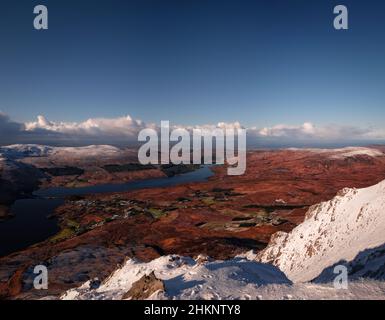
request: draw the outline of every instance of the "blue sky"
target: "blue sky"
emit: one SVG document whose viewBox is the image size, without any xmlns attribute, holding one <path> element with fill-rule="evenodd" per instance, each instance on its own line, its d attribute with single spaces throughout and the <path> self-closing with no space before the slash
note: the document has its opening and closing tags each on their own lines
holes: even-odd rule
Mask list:
<svg viewBox="0 0 385 320">
<path fill-rule="evenodd" d="M 176 1 L 160 0 L 64 1 L 43 1 L 49 10 L 49 31 L 33 31 L 33 7 L 41 2 L 20 0 L 2 5 L 2 18 L 0 22 L 0 110 L 17 122 L 31 121 L 41 114 L 53 121 L 81 121 L 91 118 L 113 118 L 129 114 L 136 119 L 159 123 L 163 118 L 173 123 L 189 125 L 240 121 L 243 125 L 261 127 L 279 124 L 299 125 L 307 121 L 320 125 L 332 124 L 383 128 L 385 124 L 385 3 L 381 1 L 342 1 L 349 9 L 349 31 L 337 31 L 333 29 L 333 9 L 340 1 L 271 0 L 267 1 L 218 1 L 214 0 Z"/>
</svg>

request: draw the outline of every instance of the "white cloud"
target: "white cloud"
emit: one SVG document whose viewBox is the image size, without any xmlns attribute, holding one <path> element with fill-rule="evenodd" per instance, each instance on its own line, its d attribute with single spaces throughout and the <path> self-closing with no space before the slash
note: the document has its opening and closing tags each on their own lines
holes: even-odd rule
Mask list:
<svg viewBox="0 0 385 320">
<path fill-rule="evenodd" d="M 225 122 L 220 122 L 215 125 L 216 124 L 208 124 L 191 126 L 187 126 L 179 125 L 173 126 L 173 128 L 183 128 L 189 130 L 196 129 L 209 130 L 213 130 L 217 128 L 222 129 L 238 129 L 245 128 L 239 123 L 241 122 L 229 122 L 231 123 Z"/>
<path fill-rule="evenodd" d="M 274 126 L 260 129 L 255 127 L 249 130 L 249 132 L 260 138 L 277 138 L 300 139 L 311 139 L 334 140 L 353 140 L 376 139 L 385 139 L 385 131 L 378 130 L 374 128 L 362 128 L 351 126 L 330 125 L 318 126 L 310 122 L 306 122 L 301 125 L 294 126 L 290 125 L 281 124 Z"/>
<path fill-rule="evenodd" d="M 49 121 L 43 116 L 39 115 L 36 120 L 38 121 L 25 123 L 26 131 L 34 131 L 40 129 L 60 133 L 67 135 L 80 136 L 80 137 L 87 136 L 125 137 L 136 138 L 139 131 L 144 128 L 149 127 L 153 127 L 153 125 L 147 125 L 140 120 L 132 119 L 129 115 L 122 117 L 109 119 L 107 118 L 92 118 L 82 122 L 55 122 Z"/>
<path fill-rule="evenodd" d="M 116 118 L 91 118 L 85 121 L 79 122 L 62 122 L 50 121 L 43 116 L 39 115 L 35 121 L 24 123 L 18 123 L 12 120 L 5 114 L 0 112 L 0 131 L 1 135 L 0 140 L 0 144 L 17 143 L 40 143 L 45 144 L 66 143 L 78 143 L 85 144 L 90 142 L 95 143 L 112 143 L 136 142 L 139 131 L 145 128 L 152 128 L 158 130 L 160 124 L 148 124 L 138 119 L 134 119 L 128 115 Z M 385 140 L 385 129 L 365 128 L 350 126 L 329 125 L 325 126 L 318 126 L 311 122 L 306 122 L 300 125 L 293 125 L 281 124 L 270 127 L 259 128 L 255 127 L 248 128 L 248 135 L 250 143 L 255 139 L 261 141 L 274 139 L 278 141 L 315 140 L 331 141 L 336 140 L 356 141 L 363 140 L 368 141 Z M 197 128 L 204 129 L 227 128 L 245 128 L 238 122 L 228 123 L 222 122 L 215 124 L 211 124 L 191 126 L 181 126 L 170 124 L 172 129 L 179 128 L 183 128 L 190 130 Z"/>
<path fill-rule="evenodd" d="M 313 136 L 317 134 L 316 129 L 312 123 L 307 122 L 300 126 L 292 126 L 281 124 L 270 128 L 266 127 L 258 130 L 258 134 L 263 137 L 308 137 Z"/>
</svg>

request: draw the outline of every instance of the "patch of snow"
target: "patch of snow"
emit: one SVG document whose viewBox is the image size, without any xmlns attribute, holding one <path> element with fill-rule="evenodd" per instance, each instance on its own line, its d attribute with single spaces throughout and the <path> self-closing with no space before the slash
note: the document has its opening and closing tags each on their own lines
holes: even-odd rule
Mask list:
<svg viewBox="0 0 385 320">
<path fill-rule="evenodd" d="M 330 156 L 331 159 L 342 159 L 349 158 L 361 155 L 363 155 L 371 157 L 375 157 L 384 156 L 383 152 L 380 151 L 376 149 L 366 148 L 352 148 L 350 151 L 348 147 L 347 150 L 342 152 L 334 155 Z"/>
<path fill-rule="evenodd" d="M 106 156 L 111 156 L 118 155 L 122 150 L 114 146 L 106 145 L 93 145 L 82 147 L 55 147 L 43 145 L 33 144 L 16 144 L 14 145 L 0 147 L 0 154 L 4 157 L 14 159 L 29 157 L 64 156 L 70 155 L 74 157 L 93 157 L 101 155 Z"/>
<path fill-rule="evenodd" d="M 383 152 L 379 150 L 374 148 L 360 147 L 346 147 L 344 148 L 331 149 L 313 148 L 302 148 L 304 149 L 296 148 L 289 148 L 286 150 L 297 151 L 305 151 L 322 154 L 326 154 L 331 159 L 344 159 L 353 157 L 363 155 L 371 157 L 377 157 L 384 156 Z"/>
<path fill-rule="evenodd" d="M 56 147 L 52 155 L 58 156 L 62 155 L 67 157 L 69 153 L 73 157 L 85 157 L 108 156 L 112 156 L 117 155 L 121 153 L 121 149 L 113 146 L 107 145 L 89 145 L 91 146 L 79 147 Z"/>
<path fill-rule="evenodd" d="M 55 147 L 45 146 L 46 145 L 30 144 L 14 144 L 16 145 L 12 145 L 1 147 L 0 148 L 0 154 L 4 155 L 5 157 L 12 158 L 35 157 L 37 157 L 46 156 L 50 154 L 54 151 Z"/>
</svg>

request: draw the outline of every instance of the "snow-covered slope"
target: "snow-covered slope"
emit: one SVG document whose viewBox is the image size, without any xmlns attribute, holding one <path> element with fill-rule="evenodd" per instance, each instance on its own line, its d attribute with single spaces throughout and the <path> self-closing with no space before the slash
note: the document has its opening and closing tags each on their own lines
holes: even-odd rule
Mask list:
<svg viewBox="0 0 385 320">
<path fill-rule="evenodd" d="M 276 268 L 270 265 L 262 264 L 239 257 L 229 261 L 202 261 L 176 256 L 165 256 L 147 263 L 140 263 L 129 260 L 100 285 L 95 281 L 88 281 L 78 288 L 67 291 L 61 298 L 65 300 L 92 300 L 106 299 L 120 300 L 131 289 L 133 284 L 145 275 L 149 275 L 153 270 L 158 279 L 163 279 L 165 291 L 154 291 L 148 299 L 219 300 L 227 299 L 262 300 L 335 299 L 384 299 L 385 282 L 375 281 L 355 281 L 350 283 L 347 290 L 335 289 L 331 283 L 324 284 L 306 283 L 291 284 L 289 280 Z"/>
<path fill-rule="evenodd" d="M 107 145 L 89 145 L 91 146 L 79 147 L 56 147 L 53 153 L 53 155 L 57 157 L 60 156 L 66 156 L 70 155 L 73 157 L 82 158 L 87 157 L 91 158 L 100 156 L 107 157 L 118 155 L 122 152 L 119 148 L 113 146 Z"/>
<path fill-rule="evenodd" d="M 303 149 L 295 148 L 288 148 L 288 150 L 297 151 L 307 151 L 322 154 L 326 154 L 330 159 L 339 160 L 358 156 L 379 157 L 384 156 L 384 153 L 382 151 L 375 148 L 361 147 L 346 147 L 344 148 L 329 149 L 315 148 L 301 148 Z"/>
<path fill-rule="evenodd" d="M 126 262 L 122 268 L 118 269 L 102 284 L 98 288 L 92 289 L 92 282 L 88 281 L 79 288 L 70 290 L 61 299 L 121 299 L 125 293 L 129 290 L 134 282 L 154 271 L 157 278 L 163 280 L 166 293 L 155 293 L 151 298 L 196 299 L 241 299 L 256 298 L 258 287 L 269 284 L 286 285 L 291 284 L 283 273 L 273 266 L 259 263 L 240 258 L 227 261 L 207 261 L 201 257 L 196 260 L 189 258 L 172 255 L 173 256 L 164 256 L 147 263 L 140 263 L 130 259 Z"/>
<path fill-rule="evenodd" d="M 373 148 L 357 147 L 349 147 L 351 148 L 347 148 L 341 149 L 339 153 L 338 151 L 336 154 L 330 156 L 331 159 L 342 159 L 365 155 L 365 156 L 374 157 L 384 156 L 384 154 L 379 150 Z"/>
<path fill-rule="evenodd" d="M 55 147 L 43 145 L 33 144 L 16 144 L 14 145 L 0 147 L 0 154 L 5 157 L 14 159 L 18 158 L 33 157 L 58 156 L 87 157 L 93 157 L 101 155 L 106 156 L 113 156 L 120 153 L 122 151 L 118 148 L 113 146 L 107 145 L 93 145 L 81 147 Z"/>
<path fill-rule="evenodd" d="M 361 261 L 367 261 L 361 265 L 361 275 L 365 274 L 366 269 L 371 261 L 371 273 L 375 275 L 378 270 L 385 254 L 381 247 L 385 242 L 385 180 L 380 183 L 366 189 L 343 189 L 334 199 L 311 207 L 307 213 L 305 221 L 288 234 L 281 232 L 274 234 L 268 247 L 257 256 L 258 261 L 272 264 L 280 268 L 292 282 L 304 282 L 313 280 L 325 270 L 341 262 L 351 262 L 351 272 L 356 271 L 360 259 L 356 256 L 361 253 Z M 377 271 L 373 269 L 377 264 Z M 371 250 L 371 256 L 367 255 Z"/>
<path fill-rule="evenodd" d="M 14 159 L 15 158 L 30 157 L 28 156 L 33 157 L 46 156 L 52 153 L 55 148 L 53 147 L 43 145 L 31 144 L 14 144 L 16 145 L 12 145 L 1 147 L 0 148 L 0 154 L 4 155 L 6 157 Z"/>
</svg>

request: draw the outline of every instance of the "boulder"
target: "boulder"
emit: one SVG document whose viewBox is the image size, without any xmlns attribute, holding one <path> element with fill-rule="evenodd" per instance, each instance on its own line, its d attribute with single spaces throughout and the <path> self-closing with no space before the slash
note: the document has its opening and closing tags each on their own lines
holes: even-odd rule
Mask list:
<svg viewBox="0 0 385 320">
<path fill-rule="evenodd" d="M 150 275 L 145 275 L 137 281 L 133 283 L 132 288 L 123 295 L 122 299 L 141 300 L 149 298 L 152 294 L 158 291 L 165 291 L 165 287 L 163 281 L 156 277 L 154 271 L 149 274 Z"/>
</svg>

